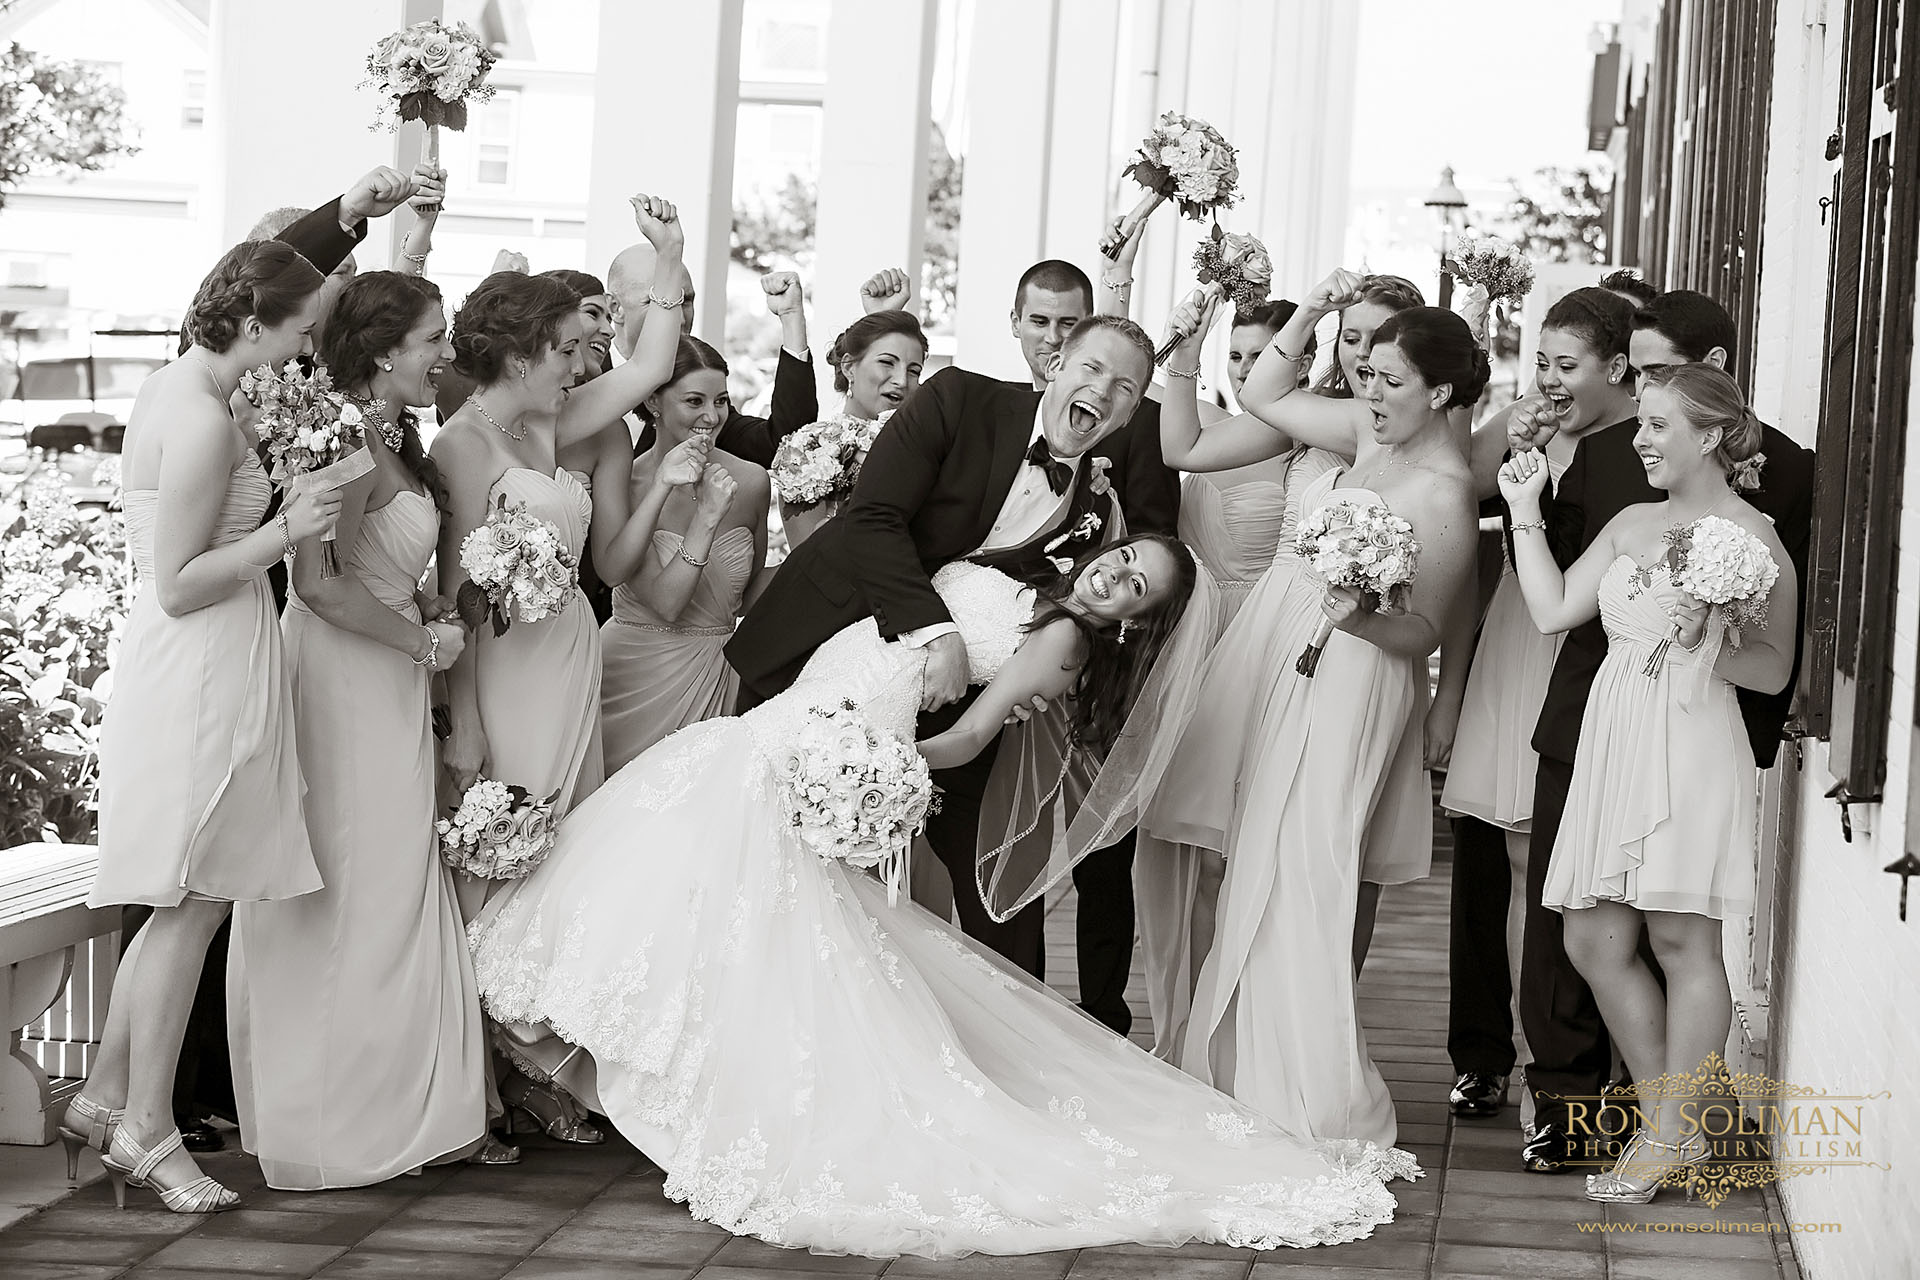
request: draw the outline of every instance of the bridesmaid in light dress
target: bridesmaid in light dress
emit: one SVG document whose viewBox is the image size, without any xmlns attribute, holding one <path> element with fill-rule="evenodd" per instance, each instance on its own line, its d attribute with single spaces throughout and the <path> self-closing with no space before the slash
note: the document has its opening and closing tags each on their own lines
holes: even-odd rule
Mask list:
<svg viewBox="0 0 1920 1280">
<path fill-rule="evenodd" d="M 580 386 L 589 324 L 574 288 L 550 278 L 497 271 L 470 293 L 454 319 L 454 368 L 478 388 L 438 434 L 431 449 L 447 495 L 438 548 L 441 588 L 454 597 L 467 577 L 460 565 L 460 545 L 500 498 L 525 504 L 531 516 L 551 523 L 576 558 L 585 548 L 592 515 L 592 501 L 580 475 L 559 466 L 558 452 L 604 431 L 666 380 L 679 334 L 675 325 L 648 322 L 632 360 Z M 601 783 L 605 767 L 600 731 L 601 640 L 590 605 L 576 585 L 568 605 L 537 623 L 515 622 L 500 636 L 484 625 L 447 675 L 451 727 L 442 760 L 457 793 L 483 775 L 553 799 L 556 820 Z M 574 1112 L 569 1098 L 516 1073 L 500 1080 L 499 1099 L 551 1136 L 572 1142 L 601 1142 L 605 1136 Z M 677 279 L 683 236 L 671 203 L 657 197 L 635 196 L 635 220 L 666 266 L 664 279 Z M 469 920 L 498 884 L 456 875 L 463 916 Z M 653 292 L 652 307 L 673 312 L 684 299 Z"/>
<path fill-rule="evenodd" d="M 1397 1132 L 1392 1098 L 1368 1054 L 1357 1011 L 1352 945 L 1367 845 L 1404 827 L 1402 774 L 1421 777 L 1420 738 L 1428 660 L 1470 571 L 1476 523 L 1469 474 L 1448 412 L 1476 401 L 1488 378 L 1488 362 L 1464 321 L 1446 310 L 1413 307 L 1388 318 L 1373 335 L 1364 399 L 1342 402 L 1299 391 L 1300 348 L 1318 318 L 1354 297 L 1362 277 L 1340 270 L 1321 283 L 1260 359 L 1242 392 L 1253 413 L 1202 429 L 1188 408 L 1163 414 L 1163 452 L 1172 466 L 1222 470 L 1274 455 L 1295 442 L 1357 457 L 1351 470 L 1326 472 L 1300 494 L 1299 510 L 1312 511 L 1333 492 L 1386 507 L 1410 522 L 1423 550 L 1407 610 L 1390 615 L 1366 608 L 1358 591 L 1321 585 L 1310 573 L 1270 570 L 1215 653 L 1200 710 L 1142 825 L 1153 835 L 1223 849 L 1227 859 L 1213 946 L 1201 968 L 1180 1063 L 1183 1069 L 1272 1115 L 1289 1133 L 1318 1140 L 1352 1138 L 1391 1143 Z M 1185 303 L 1175 316 L 1187 338 L 1168 367 L 1195 366 L 1206 323 Z M 1301 675 L 1292 665 L 1324 618 L 1334 626 L 1315 676 Z"/>
<path fill-rule="evenodd" d="M 345 571 L 333 579 L 320 575 L 315 543 L 300 547 L 283 625 L 293 676 L 294 710 L 306 785 L 306 823 L 325 888 L 290 901 L 243 904 L 236 910 L 229 977 L 230 1037 L 242 1141 L 275 1189 L 310 1190 L 367 1185 L 477 1149 L 487 1136 L 484 1026 L 450 871 L 438 856 L 429 680 L 460 657 L 466 634 L 456 622 L 438 620 L 441 602 L 418 588 L 433 556 L 439 526 L 434 469 L 422 450 L 411 407 L 432 405 L 438 372 L 451 357 L 440 292 L 423 278 L 380 272 L 357 277 L 333 306 L 321 354 L 336 384 L 363 413 L 374 470 L 346 488 L 338 531 Z"/>
<path fill-rule="evenodd" d="M 182 357 L 144 382 L 130 416 L 123 450 L 125 522 L 139 582 L 115 669 L 115 690 L 102 728 L 98 871 L 88 905 L 149 904 L 154 912 L 121 962 L 96 1065 L 58 1125 L 74 1175 L 81 1146 L 99 1149 L 121 1205 L 129 1183 L 154 1189 L 168 1210 L 196 1214 L 230 1208 L 239 1198 L 201 1171 L 182 1145 L 173 1117 L 173 1080 L 183 1032 L 209 941 L 233 903 L 295 898 L 321 887 L 301 812 L 301 786 L 286 666 L 266 570 L 300 542 L 332 527 L 340 497 L 295 491 L 273 522 L 260 526 L 272 488 L 229 403 L 241 373 L 261 364 L 278 367 L 309 349 L 324 278 L 287 244 L 264 240 L 231 248 L 202 282 L 182 325 L 190 343 Z"/>
<path fill-rule="evenodd" d="M 1516 571 L 1531 614 L 1542 630 L 1567 631 L 1599 614 L 1607 630 L 1607 652 L 1588 697 L 1565 811 L 1546 875 L 1542 904 L 1563 914 L 1566 953 L 1588 982 L 1635 1081 L 1694 1078 L 1730 1034 L 1732 999 L 1723 960 L 1722 923 L 1752 904 L 1757 771 L 1735 689 L 1778 692 L 1791 678 L 1797 587 L 1791 561 L 1769 519 L 1739 497 L 1735 479 L 1757 481 L 1761 429 L 1734 380 L 1711 364 L 1684 364 L 1644 370 L 1635 446 L 1664 502 L 1631 505 L 1617 515 L 1564 575 L 1548 547 L 1539 505 L 1548 470 L 1536 452 L 1517 454 L 1500 472 L 1501 490 L 1514 515 Z M 1682 592 L 1662 563 L 1668 533 L 1711 515 L 1732 522 L 1763 544 L 1780 572 L 1764 604 L 1764 626 L 1730 638 L 1725 615 Z M 1670 1091 L 1649 1101 L 1647 1118 L 1610 1171 L 1588 1177 L 1589 1200 L 1646 1203 L 1669 1176 L 1706 1161 L 1711 1151 L 1694 1094 Z M 1638 951 L 1643 928 L 1665 976 L 1664 989 Z"/>
<path fill-rule="evenodd" d="M 1221 594 L 1223 637 L 1255 587 L 1278 564 L 1281 577 L 1298 570 L 1291 546 L 1303 489 L 1341 460 L 1323 451 L 1295 447 L 1278 456 L 1222 472 L 1195 472 L 1183 478 L 1178 534 L 1209 569 Z M 1169 843 L 1141 832 L 1133 868 L 1137 916 L 1156 1056 L 1175 1063 L 1185 1036 L 1194 983 L 1212 940 L 1216 905 L 1225 865 L 1218 850 L 1198 845 Z M 1230 331 L 1229 378 L 1236 397 L 1260 353 L 1296 308 L 1291 301 L 1278 300 L 1236 314 Z M 1179 412 L 1180 397 L 1174 396 L 1172 412 Z"/>
<path fill-rule="evenodd" d="M 766 558 L 770 488 L 766 469 L 711 446 L 729 410 L 726 362 L 710 345 L 691 337 L 680 339 L 670 380 L 641 405 L 642 417 L 655 429 L 651 447 L 631 463 L 634 520 L 654 523 L 650 544 L 633 557 L 609 558 L 603 566 L 614 586 L 614 617 L 603 628 L 602 714 L 606 772 L 609 776 L 673 731 L 698 721 L 730 713 L 739 682 L 722 651 Z"/>
</svg>

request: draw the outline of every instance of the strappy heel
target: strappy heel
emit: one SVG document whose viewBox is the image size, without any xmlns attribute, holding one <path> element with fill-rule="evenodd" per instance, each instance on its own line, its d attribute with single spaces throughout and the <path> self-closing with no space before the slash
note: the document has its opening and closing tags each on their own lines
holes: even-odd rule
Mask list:
<svg viewBox="0 0 1920 1280">
<path fill-rule="evenodd" d="M 1636 1133 L 1610 1170 L 1587 1177 L 1586 1198 L 1603 1203 L 1644 1205 L 1651 1202 L 1662 1187 L 1684 1179 L 1691 1199 L 1696 1185 L 1694 1174 L 1710 1157 L 1711 1148 L 1704 1134 L 1697 1133 L 1679 1143 L 1665 1143 L 1647 1136 L 1647 1131 L 1643 1129 Z M 1643 1148 L 1670 1153 L 1664 1158 L 1640 1156 Z M 1651 1173 L 1651 1179 L 1642 1183 L 1640 1178 Z"/>
<path fill-rule="evenodd" d="M 205 1173 L 178 1186 L 167 1186 L 159 1178 L 157 1168 L 172 1152 L 183 1149 L 183 1137 L 176 1128 L 150 1150 L 143 1149 L 130 1137 L 123 1126 L 114 1130 L 108 1150 L 101 1158 L 113 1184 L 117 1206 L 124 1210 L 127 1186 L 153 1189 L 169 1211 L 182 1214 L 204 1214 L 223 1211 L 239 1204 L 239 1196 Z"/>
<path fill-rule="evenodd" d="M 508 1102 L 511 1133 L 538 1132 L 558 1141 L 581 1145 L 599 1145 L 607 1140 L 604 1132 L 574 1111 L 571 1100 L 555 1086 L 540 1084 L 523 1077 L 518 1099 L 508 1100 L 506 1087 L 502 1089 L 502 1100 Z M 540 1099 L 552 1108 L 553 1119 L 545 1119 L 533 1104 Z"/>
<path fill-rule="evenodd" d="M 80 1151 L 89 1148 L 104 1154 L 108 1151 L 114 1133 L 124 1118 L 124 1108 L 114 1109 L 102 1106 L 76 1094 L 69 1103 L 57 1129 L 67 1157 L 67 1173 L 70 1184 L 78 1182 Z"/>
</svg>

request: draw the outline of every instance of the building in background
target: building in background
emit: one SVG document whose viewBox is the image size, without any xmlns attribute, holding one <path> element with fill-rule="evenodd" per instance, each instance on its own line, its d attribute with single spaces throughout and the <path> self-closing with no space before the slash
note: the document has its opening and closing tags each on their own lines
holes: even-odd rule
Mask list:
<svg viewBox="0 0 1920 1280">
<path fill-rule="evenodd" d="M 1920 250 L 1920 20 L 1897 0 L 1628 0 L 1619 18 L 1616 80 L 1602 86 L 1600 113 L 1615 171 L 1610 242 L 1657 285 L 1706 291 L 1729 307 L 1741 330 L 1734 371 L 1748 388 L 1755 413 L 1816 451 L 1818 474 L 1800 696 L 1780 763 L 1765 776 L 1754 918 L 1727 924 L 1727 960 L 1739 1011 L 1728 1059 L 1740 1069 L 1838 1095 L 1878 1095 L 1867 1109 L 1862 1164 L 1783 1177 L 1778 1189 L 1792 1221 L 1840 1224 L 1840 1230 L 1792 1235 L 1802 1272 L 1815 1280 L 1914 1274 L 1920 1239 L 1903 1161 L 1920 1143 L 1920 1100 L 1910 1088 L 1920 1048 L 1920 911 L 1906 917 L 1906 871 L 1920 871 L 1920 792 L 1915 777 L 1920 716 L 1920 452 L 1906 448 L 1915 408 L 1913 317 Z M 1788 1161 L 1805 1135 L 1780 1135 Z"/>
</svg>

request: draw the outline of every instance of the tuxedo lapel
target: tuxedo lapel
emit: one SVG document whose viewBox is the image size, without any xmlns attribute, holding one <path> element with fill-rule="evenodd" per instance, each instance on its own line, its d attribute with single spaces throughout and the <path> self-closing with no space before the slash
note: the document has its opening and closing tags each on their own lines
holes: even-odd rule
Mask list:
<svg viewBox="0 0 1920 1280">
<path fill-rule="evenodd" d="M 993 443 L 988 475 L 972 541 L 975 547 L 985 541 L 1010 493 L 1027 451 L 1040 394 L 1030 388 L 1007 386 L 1004 394 L 994 397 L 990 423 L 967 424 L 963 429 L 990 431 Z"/>
</svg>

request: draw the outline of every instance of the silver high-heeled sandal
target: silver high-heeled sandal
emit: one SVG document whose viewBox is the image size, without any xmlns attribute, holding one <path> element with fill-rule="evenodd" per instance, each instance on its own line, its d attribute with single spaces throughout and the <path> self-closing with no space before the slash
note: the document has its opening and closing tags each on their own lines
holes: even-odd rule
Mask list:
<svg viewBox="0 0 1920 1280">
<path fill-rule="evenodd" d="M 165 1158 L 183 1146 L 182 1137 L 177 1128 L 150 1150 L 143 1149 L 130 1137 L 123 1126 L 115 1129 L 107 1152 L 102 1157 L 102 1163 L 112 1180 L 117 1206 L 124 1209 L 127 1185 L 155 1190 L 167 1210 L 182 1214 L 203 1214 L 223 1211 L 239 1204 L 239 1196 L 205 1173 L 178 1186 L 167 1186 L 158 1177 L 157 1168 Z"/>
<path fill-rule="evenodd" d="M 108 1151 L 112 1136 L 124 1117 L 124 1109 L 109 1109 L 76 1094 L 69 1103 L 56 1129 L 66 1152 L 69 1183 L 77 1183 L 80 1152 L 87 1147 L 104 1154 Z"/>
<path fill-rule="evenodd" d="M 1587 1177 L 1585 1197 L 1594 1202 L 1644 1205 L 1650 1202 L 1661 1188 L 1677 1180 L 1684 1180 L 1689 1198 L 1693 1198 L 1696 1182 L 1694 1174 L 1709 1158 L 1712 1150 L 1704 1134 L 1698 1132 L 1678 1143 L 1665 1143 L 1647 1136 L 1647 1130 L 1636 1131 L 1611 1170 Z M 1670 1153 L 1666 1158 L 1640 1157 L 1642 1147 Z"/>
</svg>

